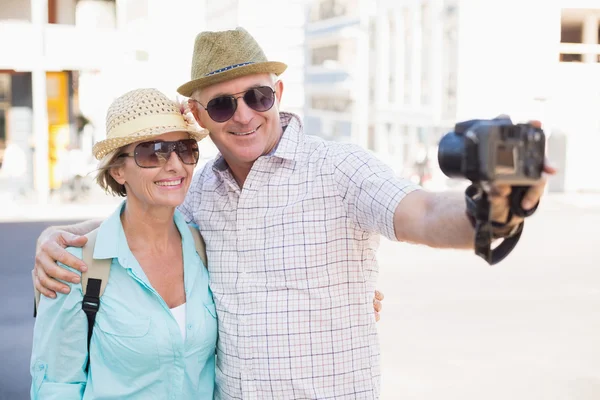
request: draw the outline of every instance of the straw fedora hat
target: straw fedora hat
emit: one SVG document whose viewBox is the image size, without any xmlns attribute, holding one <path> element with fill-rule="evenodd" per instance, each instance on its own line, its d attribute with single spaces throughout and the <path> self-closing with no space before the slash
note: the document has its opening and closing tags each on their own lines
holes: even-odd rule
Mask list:
<svg viewBox="0 0 600 400">
<path fill-rule="evenodd" d="M 192 60 L 191 81 L 180 86 L 177 91 L 183 96 L 190 97 L 195 90 L 211 85 L 243 76 L 262 73 L 272 73 L 279 75 L 286 70 L 287 65 L 281 62 L 268 61 L 263 51 L 256 41 L 244 28 L 239 27 L 234 30 L 230 30 L 213 32 L 209 31 L 198 34 L 196 38 Z"/>
<path fill-rule="evenodd" d="M 190 111 L 184 107 L 185 103 L 179 104 L 169 98 L 157 89 L 149 88 L 143 88 L 130 91 L 114 100 L 107 112 L 106 121 L 107 134 L 106 139 L 96 143 L 92 150 L 94 157 L 99 160 L 112 151 L 135 142 L 145 141 L 166 133 L 177 131 L 188 132 L 191 137 L 199 141 L 208 135 L 208 131 L 198 127 Z"/>
</svg>

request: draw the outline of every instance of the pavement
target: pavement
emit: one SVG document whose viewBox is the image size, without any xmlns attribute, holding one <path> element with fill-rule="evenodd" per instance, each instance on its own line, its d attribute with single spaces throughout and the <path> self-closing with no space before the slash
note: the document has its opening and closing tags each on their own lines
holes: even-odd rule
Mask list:
<svg viewBox="0 0 600 400">
<path fill-rule="evenodd" d="M 50 221 L 65 220 L 83 220 L 108 216 L 123 199 L 106 194 L 96 185 L 91 183 L 88 190 L 84 192 L 80 191 L 74 192 L 64 188 L 51 194 L 46 200 L 39 199 L 34 194 L 7 190 L 0 190 L 0 222 Z"/>
</svg>

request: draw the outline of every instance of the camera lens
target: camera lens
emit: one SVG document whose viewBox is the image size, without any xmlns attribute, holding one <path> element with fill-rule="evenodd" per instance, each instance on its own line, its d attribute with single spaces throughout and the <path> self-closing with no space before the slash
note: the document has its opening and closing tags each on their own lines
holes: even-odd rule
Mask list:
<svg viewBox="0 0 600 400">
<path fill-rule="evenodd" d="M 454 132 L 450 132 L 444 135 L 440 141 L 438 149 L 438 162 L 441 170 L 447 177 L 464 177 L 463 164 L 463 160 L 465 156 L 465 139 L 462 135 L 458 135 Z"/>
</svg>

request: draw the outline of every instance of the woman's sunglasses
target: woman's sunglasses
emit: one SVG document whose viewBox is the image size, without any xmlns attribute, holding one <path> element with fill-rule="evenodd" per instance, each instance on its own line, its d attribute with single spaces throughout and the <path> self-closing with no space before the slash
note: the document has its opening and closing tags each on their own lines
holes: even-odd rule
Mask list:
<svg viewBox="0 0 600 400">
<path fill-rule="evenodd" d="M 258 112 L 265 112 L 273 107 L 275 100 L 275 90 L 268 86 L 261 86 L 249 89 L 243 92 L 240 92 L 233 95 L 225 95 L 214 98 L 207 103 L 206 107 L 196 100 L 192 99 L 206 110 L 211 119 L 217 122 L 221 123 L 230 119 L 236 113 L 239 98 L 242 98 L 248 107 Z"/>
<path fill-rule="evenodd" d="M 133 157 L 137 165 L 142 168 L 154 168 L 161 167 L 166 164 L 170 157 L 172 152 L 175 152 L 183 164 L 192 165 L 196 165 L 199 159 L 199 150 L 197 141 L 194 139 L 185 139 L 176 141 L 153 141 L 143 142 L 137 145 L 132 153 L 124 153 L 119 155 L 119 157 Z"/>
</svg>

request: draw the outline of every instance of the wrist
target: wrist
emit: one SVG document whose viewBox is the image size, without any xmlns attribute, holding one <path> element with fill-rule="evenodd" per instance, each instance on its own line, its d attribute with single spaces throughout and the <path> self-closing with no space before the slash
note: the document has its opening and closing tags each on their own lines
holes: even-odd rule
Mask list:
<svg viewBox="0 0 600 400">
<path fill-rule="evenodd" d="M 524 221 L 520 221 L 519 223 L 511 223 L 513 224 L 507 223 L 503 224 L 492 221 L 492 234 L 494 239 L 505 238 L 509 238 L 514 236 L 519 233 L 523 229 Z"/>
<path fill-rule="evenodd" d="M 514 220 L 511 215 L 509 222 L 505 223 L 500 223 L 495 221 L 491 221 L 493 239 L 508 238 L 512 237 L 519 233 L 523 229 L 524 221 L 520 221 L 519 223 L 508 223 Z M 477 221 L 475 217 L 468 211 L 464 212 L 473 229 L 477 228 L 476 227 Z"/>
</svg>

